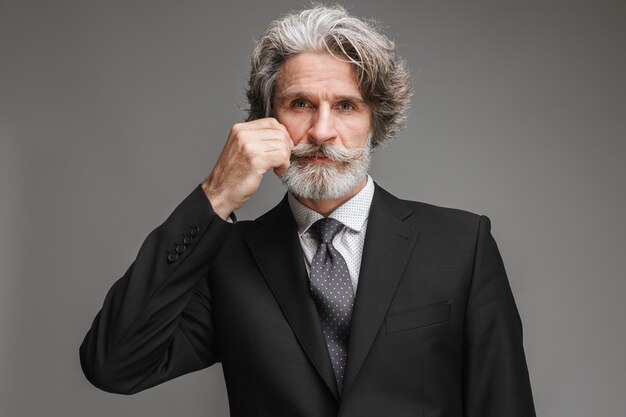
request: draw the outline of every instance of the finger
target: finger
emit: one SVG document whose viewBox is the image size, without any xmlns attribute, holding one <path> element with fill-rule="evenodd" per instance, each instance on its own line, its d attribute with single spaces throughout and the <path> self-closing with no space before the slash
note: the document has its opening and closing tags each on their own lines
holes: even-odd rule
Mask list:
<svg viewBox="0 0 626 417">
<path fill-rule="evenodd" d="M 260 119 L 250 122 L 247 128 L 252 129 L 279 129 L 284 135 L 284 139 L 289 148 L 293 147 L 294 143 L 288 130 L 285 125 L 281 124 L 278 120 L 272 117 Z"/>
<path fill-rule="evenodd" d="M 295 146 L 294 142 L 288 130 L 285 125 L 282 124 L 277 121 L 279 128 L 284 132 L 285 136 L 285 140 L 286 144 L 289 148 L 290 149 L 294 146 Z"/>
<path fill-rule="evenodd" d="M 273 152 L 269 153 L 273 156 L 273 162 L 272 166 L 273 166 L 274 173 L 280 177 L 282 177 L 289 167 L 291 163 L 290 158 L 290 149 L 286 149 L 282 152 Z"/>
<path fill-rule="evenodd" d="M 285 164 L 287 165 L 282 165 L 273 169 L 274 173 L 279 177 L 282 177 L 285 173 L 289 167 L 289 163 Z"/>
<path fill-rule="evenodd" d="M 259 141 L 274 141 L 285 142 L 287 133 L 281 129 L 277 128 L 259 128 L 257 129 L 252 129 L 238 132 L 237 136 L 239 140 L 248 141 L 246 140 Z"/>
<path fill-rule="evenodd" d="M 272 167 L 276 167 L 290 162 L 290 151 L 282 146 L 281 148 L 269 149 L 265 151 L 265 156 L 270 163 Z"/>
<path fill-rule="evenodd" d="M 240 135 L 239 142 L 242 149 L 246 149 L 248 154 L 253 151 L 257 152 L 284 151 L 286 155 L 290 155 L 293 142 L 286 135 L 283 131 L 272 129 L 263 129 L 259 130 L 249 131 Z"/>
<path fill-rule="evenodd" d="M 280 128 L 280 124 L 273 116 L 268 118 L 257 119 L 250 121 L 236 124 L 240 130 L 245 130 L 263 129 L 274 128 Z"/>
</svg>

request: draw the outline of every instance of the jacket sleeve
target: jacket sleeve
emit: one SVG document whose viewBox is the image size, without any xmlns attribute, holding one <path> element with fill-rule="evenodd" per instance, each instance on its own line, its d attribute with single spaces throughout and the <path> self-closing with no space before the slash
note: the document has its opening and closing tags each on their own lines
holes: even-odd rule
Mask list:
<svg viewBox="0 0 626 417">
<path fill-rule="evenodd" d="M 483 215 L 479 222 L 474 268 L 467 306 L 464 334 L 463 361 L 464 417 L 535 417 L 531 388 L 522 341 L 522 325 L 498 248 L 490 232 L 490 220 Z"/>
<path fill-rule="evenodd" d="M 136 259 L 121 279 L 114 284 L 107 294 L 102 308 L 95 318 L 80 348 L 81 366 L 88 380 L 98 388 L 115 393 L 132 394 L 181 375 L 209 366 L 219 360 L 211 322 L 211 298 L 208 282 L 208 272 L 233 225 L 223 221 L 215 213 L 199 185 L 175 210 L 163 224 L 150 233 L 142 245 Z"/>
</svg>

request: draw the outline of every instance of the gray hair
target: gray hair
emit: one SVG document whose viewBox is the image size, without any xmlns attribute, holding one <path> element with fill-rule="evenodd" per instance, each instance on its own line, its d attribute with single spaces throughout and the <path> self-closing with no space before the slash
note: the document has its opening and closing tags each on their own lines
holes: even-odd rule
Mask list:
<svg viewBox="0 0 626 417">
<path fill-rule="evenodd" d="M 287 14 L 274 21 L 266 28 L 253 51 L 249 84 L 246 92 L 250 107 L 247 121 L 273 116 L 272 102 L 275 88 L 284 60 L 290 56 L 307 51 L 326 51 L 342 60 L 344 56 L 355 66 L 357 82 L 364 99 L 372 111 L 372 146 L 375 147 L 389 140 L 402 128 L 411 94 L 411 77 L 402 60 L 395 55 L 395 43 L 388 38 L 374 21 L 360 19 L 352 16 L 340 5 L 328 6 L 316 4 L 313 8 Z"/>
</svg>

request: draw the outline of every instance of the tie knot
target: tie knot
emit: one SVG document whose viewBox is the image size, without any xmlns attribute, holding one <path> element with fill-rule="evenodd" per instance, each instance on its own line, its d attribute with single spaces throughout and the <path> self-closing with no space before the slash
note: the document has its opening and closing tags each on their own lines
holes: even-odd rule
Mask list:
<svg viewBox="0 0 626 417">
<path fill-rule="evenodd" d="M 344 226 L 344 224 L 339 221 L 335 219 L 329 218 L 324 218 L 315 222 L 311 227 L 312 232 L 317 238 L 319 242 L 327 244 L 331 243 L 336 235 L 341 231 Z"/>
</svg>

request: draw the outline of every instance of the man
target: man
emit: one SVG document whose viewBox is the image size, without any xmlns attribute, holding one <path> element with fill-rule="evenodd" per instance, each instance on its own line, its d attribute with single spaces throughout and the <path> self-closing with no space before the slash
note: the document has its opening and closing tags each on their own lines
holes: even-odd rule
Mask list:
<svg viewBox="0 0 626 417">
<path fill-rule="evenodd" d="M 212 173 L 145 241 L 127 273 L 113 286 L 80 349 L 85 374 L 94 385 L 111 392 L 131 394 L 219 361 L 223 365 L 232 416 L 455 416 L 506 417 L 535 416 L 524 356 L 520 320 L 487 218 L 465 212 L 397 199 L 373 183 L 367 174 L 371 149 L 391 138 L 401 125 L 410 94 L 409 74 L 394 54 L 394 44 L 372 24 L 349 16 L 343 8 L 319 6 L 275 21 L 265 31 L 254 51 L 248 95 L 251 107 L 248 121 L 234 126 Z M 256 220 L 236 222 L 233 215 L 257 190 L 264 175 L 271 170 L 281 177 L 289 192 L 280 204 Z"/>
</svg>

